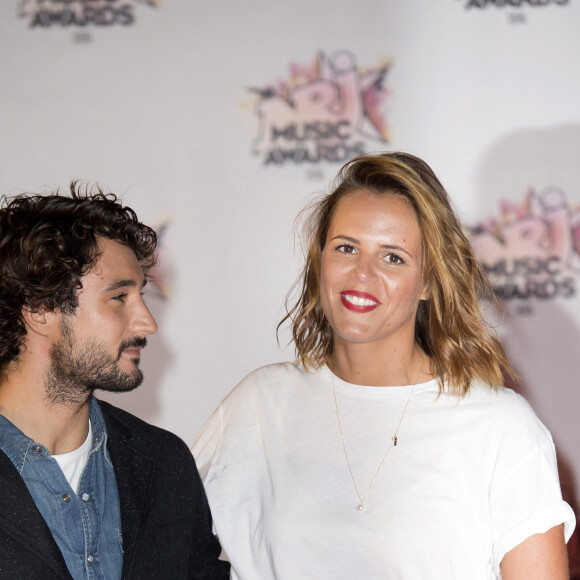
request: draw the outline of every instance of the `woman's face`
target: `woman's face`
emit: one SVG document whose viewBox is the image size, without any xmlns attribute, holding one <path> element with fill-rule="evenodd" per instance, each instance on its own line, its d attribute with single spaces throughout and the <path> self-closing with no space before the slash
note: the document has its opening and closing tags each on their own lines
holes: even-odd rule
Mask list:
<svg viewBox="0 0 580 580">
<path fill-rule="evenodd" d="M 422 243 L 420 230 L 414 210 L 405 198 L 394 194 L 379 195 L 360 190 L 348 194 L 340 200 L 335 208 L 322 254 L 321 273 L 321 307 L 332 328 L 336 347 L 343 343 L 382 343 L 391 350 L 414 346 L 415 320 L 419 300 L 428 298 L 428 292 L 422 278 Z"/>
</svg>

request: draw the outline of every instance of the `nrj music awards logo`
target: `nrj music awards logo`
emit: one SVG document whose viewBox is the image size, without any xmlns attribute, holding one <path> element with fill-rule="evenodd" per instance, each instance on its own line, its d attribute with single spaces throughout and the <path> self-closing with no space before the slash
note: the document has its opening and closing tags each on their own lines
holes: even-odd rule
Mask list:
<svg viewBox="0 0 580 580">
<path fill-rule="evenodd" d="M 264 164 L 271 165 L 335 162 L 340 163 L 366 151 L 369 144 L 384 144 L 388 142 L 388 127 L 382 107 L 388 94 L 384 86 L 389 64 L 366 68 L 359 67 L 353 54 L 345 50 L 337 50 L 327 57 L 322 53 L 318 54 L 314 62 L 307 66 L 295 64 L 290 65 L 290 78 L 259 88 L 250 89 L 257 97 L 256 110 L 259 120 L 258 136 L 254 143 L 253 152 L 263 159 Z"/>
<path fill-rule="evenodd" d="M 491 6 L 502 8 L 506 7 L 510 8 L 526 6 L 539 7 L 550 5 L 556 5 L 563 6 L 569 4 L 569 0 L 462 0 L 465 4 L 465 8 L 484 8 Z"/>
<path fill-rule="evenodd" d="M 472 232 L 471 243 L 477 258 L 487 272 L 497 296 L 502 299 L 551 299 L 573 297 L 576 293 L 576 280 L 580 273 L 580 209 L 570 209 L 565 193 L 560 188 L 550 187 L 537 194 L 531 190 L 521 203 L 501 202 L 502 215 L 479 225 Z"/>
<path fill-rule="evenodd" d="M 172 267 L 172 256 L 166 244 L 166 235 L 170 224 L 169 220 L 164 220 L 158 226 L 154 228 L 157 234 L 157 259 L 156 263 L 150 271 L 148 277 L 151 283 L 147 286 L 148 290 L 155 296 L 163 300 L 169 299 L 171 295 L 173 274 Z"/>
<path fill-rule="evenodd" d="M 82 27 L 91 26 L 99 26 L 106 27 L 116 25 L 130 26 L 135 22 L 135 5 L 144 4 L 151 6 L 158 6 L 160 0 L 20 0 L 18 12 L 19 16 L 26 19 L 31 28 L 39 27 L 44 28 L 55 26 L 67 27 L 72 26 Z"/>
</svg>

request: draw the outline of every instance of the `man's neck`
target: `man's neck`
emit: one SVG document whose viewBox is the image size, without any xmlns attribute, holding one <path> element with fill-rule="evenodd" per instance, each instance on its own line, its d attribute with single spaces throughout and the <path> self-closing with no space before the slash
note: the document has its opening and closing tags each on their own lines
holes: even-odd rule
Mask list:
<svg viewBox="0 0 580 580">
<path fill-rule="evenodd" d="M 36 378 L 23 376 L 24 373 L 17 371 L 9 374 L 0 385 L 0 413 L 28 437 L 46 447 L 51 454 L 63 454 L 74 450 L 81 446 L 88 434 L 90 402 L 90 396 L 82 403 L 71 405 L 53 403 L 47 397 L 43 381 Z"/>
</svg>

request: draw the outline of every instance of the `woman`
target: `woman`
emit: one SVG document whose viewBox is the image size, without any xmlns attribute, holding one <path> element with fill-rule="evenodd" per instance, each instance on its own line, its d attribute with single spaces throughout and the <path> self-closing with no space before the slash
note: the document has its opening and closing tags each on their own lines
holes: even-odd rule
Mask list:
<svg viewBox="0 0 580 580">
<path fill-rule="evenodd" d="M 319 579 L 558 580 L 568 578 L 565 542 L 574 529 L 574 513 L 561 497 L 552 438 L 523 399 L 502 385 L 502 370 L 512 371 L 502 348 L 482 318 L 478 300 L 489 289 L 441 184 L 426 163 L 409 154 L 392 153 L 356 158 L 341 168 L 334 191 L 313 207 L 306 223 L 306 262 L 300 281 L 300 295 L 289 311 L 299 362 L 267 366 L 250 374 L 229 394 L 206 424 L 193 447 L 220 539 L 232 565 L 233 579 Z"/>
</svg>

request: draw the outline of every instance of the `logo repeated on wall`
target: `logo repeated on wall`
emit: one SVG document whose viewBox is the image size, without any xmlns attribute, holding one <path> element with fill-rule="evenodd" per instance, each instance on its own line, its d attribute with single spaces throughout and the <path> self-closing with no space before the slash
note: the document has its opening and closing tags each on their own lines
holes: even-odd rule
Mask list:
<svg viewBox="0 0 580 580">
<path fill-rule="evenodd" d="M 262 158 L 265 165 L 300 164 L 317 164 L 323 162 L 341 163 L 366 151 L 369 144 L 388 143 L 388 129 L 382 106 L 388 94 L 384 86 L 385 78 L 389 68 L 388 64 L 363 69 L 358 67 L 354 55 L 346 50 L 337 50 L 327 57 L 321 52 L 311 66 L 290 65 L 290 78 L 286 81 L 280 81 L 258 89 L 250 89 L 257 97 L 256 110 L 259 120 L 258 136 L 254 143 L 253 152 Z"/>
<path fill-rule="evenodd" d="M 155 296 L 164 300 L 168 299 L 171 295 L 171 282 L 172 276 L 171 261 L 171 257 L 166 244 L 166 236 L 169 225 L 169 221 L 164 221 L 154 228 L 157 234 L 158 243 L 157 246 L 157 262 L 149 273 L 150 284 L 147 287 L 148 291 Z"/>
<path fill-rule="evenodd" d="M 489 6 L 500 8 L 508 7 L 508 8 L 528 6 L 537 7 L 542 7 L 550 5 L 556 5 L 563 6 L 569 4 L 570 0 L 460 0 L 465 4 L 465 8 L 485 8 Z"/>
<path fill-rule="evenodd" d="M 527 300 L 531 298 L 544 299 L 568 298 L 576 295 L 576 280 L 580 273 L 580 209 L 570 209 L 565 193 L 560 188 L 550 187 L 537 194 L 533 191 L 529 192 L 521 203 L 501 202 L 502 216 L 478 225 L 472 232 L 471 242 L 475 255 L 487 272 L 498 298 L 507 300 L 514 299 Z"/>
<path fill-rule="evenodd" d="M 158 6 L 160 0 L 20 0 L 18 10 L 19 17 L 27 20 L 29 27 L 34 28 L 63 27 L 85 27 L 89 26 L 108 27 L 117 25 L 130 26 L 135 22 L 135 6 L 140 5 Z"/>
<path fill-rule="evenodd" d="M 500 9 L 500 12 L 505 13 L 507 19 L 510 24 L 522 24 L 527 22 L 528 16 L 531 12 L 527 10 L 529 8 L 535 11 L 536 8 L 542 8 L 552 6 L 563 8 L 570 5 L 571 0 L 459 0 L 463 5 L 465 9 Z"/>
</svg>

